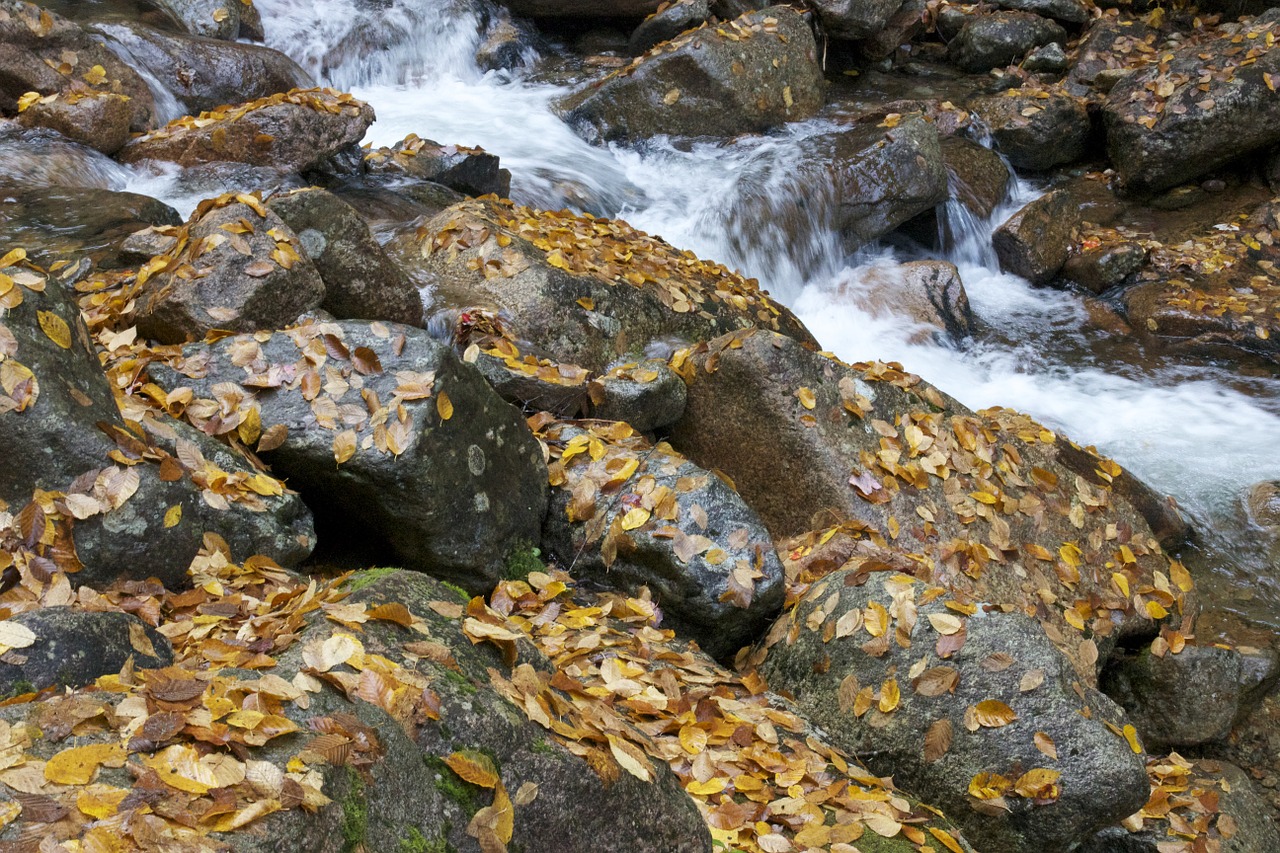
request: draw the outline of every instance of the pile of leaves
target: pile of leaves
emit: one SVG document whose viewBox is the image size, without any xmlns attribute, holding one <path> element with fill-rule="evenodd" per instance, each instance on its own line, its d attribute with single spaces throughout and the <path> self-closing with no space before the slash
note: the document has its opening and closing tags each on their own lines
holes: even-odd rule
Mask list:
<svg viewBox="0 0 1280 853">
<path fill-rule="evenodd" d="M 1149 802 L 1138 812 L 1120 824 L 1131 833 L 1154 833 L 1160 840 L 1155 844 L 1159 853 L 1219 853 L 1239 830 L 1233 817 L 1220 809 L 1222 795 L 1231 791 L 1230 783 L 1222 776 L 1204 775 L 1200 770 L 1212 775 L 1214 762 L 1203 761 L 1192 763 L 1175 752 L 1165 757 L 1152 758 L 1146 766 L 1153 790 Z"/>
<path fill-rule="evenodd" d="M 233 122 L 253 112 L 286 104 L 303 107 L 318 112 L 340 115 L 359 116 L 366 105 L 350 94 L 329 88 L 319 87 L 307 89 L 295 89 L 233 106 L 225 106 L 193 116 L 183 116 L 170 122 L 166 125 L 141 137 L 142 142 L 168 138 L 186 130 L 205 128 L 215 124 Z M 261 143 L 268 146 L 272 139 L 268 135 Z"/>
</svg>

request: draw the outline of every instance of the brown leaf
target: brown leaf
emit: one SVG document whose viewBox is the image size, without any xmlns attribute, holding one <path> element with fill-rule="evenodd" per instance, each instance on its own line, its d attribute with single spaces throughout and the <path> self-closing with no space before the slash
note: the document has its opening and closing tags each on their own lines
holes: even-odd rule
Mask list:
<svg viewBox="0 0 1280 853">
<path fill-rule="evenodd" d="M 935 762 L 949 751 L 952 741 L 954 729 L 952 722 L 948 719 L 944 718 L 936 721 L 926 731 L 924 739 L 924 760 L 929 763 Z"/>
</svg>

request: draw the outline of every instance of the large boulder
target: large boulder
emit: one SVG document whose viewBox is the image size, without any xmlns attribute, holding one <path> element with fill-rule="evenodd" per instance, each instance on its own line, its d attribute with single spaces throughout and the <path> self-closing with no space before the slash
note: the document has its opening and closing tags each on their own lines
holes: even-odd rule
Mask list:
<svg viewBox="0 0 1280 853">
<path fill-rule="evenodd" d="M 173 649 L 168 639 L 134 615 L 115 611 L 88 611 L 66 606 L 55 606 L 22 612 L 5 621 L 5 627 L 15 624 L 34 634 L 34 641 L 15 654 L 5 654 L 0 662 L 0 695 L 7 697 L 51 687 L 76 688 L 92 684 L 97 677 L 118 674 L 131 658 L 136 669 L 156 669 L 173 663 Z"/>
<path fill-rule="evenodd" d="M 292 230 L 253 195 L 222 196 L 200 203 L 175 245 L 167 254 L 155 257 L 140 269 L 137 323 L 141 334 L 164 343 L 179 343 L 202 338 L 212 330 L 245 331 L 281 328 L 322 303 L 325 295 L 325 284 Z"/>
<path fill-rule="evenodd" d="M 949 188 L 957 199 L 976 217 L 985 220 L 1006 197 L 1012 176 L 1008 167 L 998 154 L 990 148 L 978 144 L 960 136 L 945 136 L 940 140 L 942 156 L 949 180 Z"/>
<path fill-rule="evenodd" d="M 1280 76 L 1280 47 L 1273 45 L 1280 23 L 1274 14 L 1237 30 L 1232 28 L 1210 37 L 1195 40 L 1174 52 L 1171 59 L 1125 76 L 1111 91 L 1102 109 L 1107 129 L 1107 151 L 1123 187 L 1134 194 L 1155 193 L 1205 174 L 1231 161 L 1280 142 L 1280 97 L 1274 81 Z"/>
<path fill-rule="evenodd" d="M 730 136 L 764 129 L 813 116 L 823 104 L 823 80 L 812 31 L 804 17 L 788 7 L 778 6 L 745 15 L 715 27 L 705 26 L 663 43 L 624 68 L 558 101 L 558 108 L 566 119 L 595 141 L 639 140 L 661 134 L 684 136 Z"/>
<path fill-rule="evenodd" d="M 370 232 L 369 227 L 351 206 L 327 191 L 315 187 L 273 195 L 265 206 L 283 221 L 297 237 L 303 254 L 312 262 L 324 284 L 324 297 L 320 307 L 339 319 L 385 320 L 416 326 L 423 324 L 423 303 L 417 288 L 389 258 Z"/>
<path fill-rule="evenodd" d="M 18 124 L 30 128 L 45 128 L 56 131 L 71 140 L 95 149 L 107 155 L 115 154 L 129 140 L 133 109 L 127 97 L 109 92 L 83 94 L 73 93 L 65 95 L 58 93 L 29 103 L 25 102 L 19 104 Z"/>
<path fill-rule="evenodd" d="M 195 399 L 185 407 L 188 419 L 207 432 L 226 435 L 251 422 L 258 452 L 308 500 L 332 543 L 376 555 L 383 546 L 404 564 L 481 590 L 502 573 L 508 554 L 538 541 L 546 504 L 546 476 L 541 450 L 517 411 L 498 397 L 471 365 L 421 330 L 392 324 L 350 322 L 308 323 L 287 331 L 223 338 L 215 343 L 189 345 L 172 366 L 152 365 L 155 380 L 172 394 L 185 387 Z"/>
<path fill-rule="evenodd" d="M 729 335 L 675 356 L 689 389 L 685 413 L 668 435 L 673 446 L 702 467 L 723 470 L 776 538 L 848 522 L 894 540 L 897 548 L 924 553 L 937 567 L 939 581 L 974 599 L 1016 605 L 1040 616 L 1054 641 L 1069 653 L 1085 683 L 1096 683 L 1096 662 L 1122 634 L 1152 630 L 1153 620 L 1177 609 L 1190 577 L 1171 567 L 1141 510 L 1110 483 L 1130 479 L 1117 464 L 1078 448 L 1024 415 L 1001 408 L 974 413 L 896 365 L 878 363 L 848 365 L 777 335 L 756 331 Z M 779 459 L 787 460 L 787 475 L 779 475 Z"/>
<path fill-rule="evenodd" d="M 61 93 L 109 93 L 128 97 L 131 110 L 130 128 L 135 131 L 145 131 L 154 125 L 154 104 L 150 90 L 141 76 L 95 40 L 81 27 L 35 4 L 17 0 L 3 0 L 0 4 L 0 112 L 11 114 L 17 111 L 19 99 L 31 92 L 44 96 Z"/>
<path fill-rule="evenodd" d="M 884 29 L 894 14 L 903 4 L 903 0 L 815 0 L 812 5 L 817 13 L 825 31 L 837 39 L 860 40 L 874 37 Z"/>
<path fill-rule="evenodd" d="M 1014 11 L 1004 11 L 972 17 L 966 21 L 948 47 L 948 58 L 961 70 L 978 73 L 1016 63 L 1032 49 L 1052 42 L 1065 43 L 1066 35 L 1062 27 L 1054 22 L 1030 13 Z"/>
<path fill-rule="evenodd" d="M 970 108 L 990 130 L 992 141 L 1017 169 L 1044 170 L 1080 159 L 1086 153 L 1091 132 L 1091 123 L 1085 104 L 1082 100 L 1063 93 L 1036 92 L 1011 89 L 1000 94 L 973 99 L 969 104 Z"/>
<path fill-rule="evenodd" d="M 549 551 L 584 577 L 600 585 L 632 593 L 648 585 L 670 626 L 719 659 L 726 659 L 757 638 L 782 608 L 783 572 L 767 531 L 729 484 L 678 455 L 665 443 L 651 444 L 621 421 L 546 422 L 538 434 L 549 450 L 552 495 L 542 540 Z"/>
<path fill-rule="evenodd" d="M 998 604 L 948 596 L 948 592 L 865 558 L 817 582 L 773 632 L 760 671 L 771 687 L 792 694 L 802 712 L 845 750 L 864 759 L 873 773 L 888 775 L 956 820 L 978 849 L 1022 853 L 1069 850 L 1096 831 L 1133 813 L 1146 801 L 1149 792 L 1142 754 L 1123 735 L 1125 719 L 1119 708 L 1096 689 L 1082 688 L 1070 663 L 1047 638 L 1036 620 L 1020 612 L 1005 612 Z"/>
<path fill-rule="evenodd" d="M 175 587 L 186 583 L 188 566 L 202 546 L 206 532 L 218 535 L 238 560 L 258 553 L 287 566 L 302 561 L 315 545 L 309 512 L 294 493 L 224 446 L 167 419 L 141 418 L 147 430 L 140 434 L 127 429 L 72 295 L 57 281 L 33 268 L 8 268 L 0 278 L 6 313 L 0 329 L 0 432 L 14 456 L 0 473 L 0 501 L 16 514 L 25 507 L 48 520 L 58 539 L 54 546 L 37 540 L 30 557 L 43 561 L 45 575 L 55 567 L 73 573 L 76 583 L 105 584 L 119 575 L 144 578 L 154 576 Z"/>
<path fill-rule="evenodd" d="M 261 46 L 167 32 L 134 22 L 112 22 L 93 25 L 90 31 L 104 35 L 172 93 L 186 112 L 193 115 L 229 104 L 251 101 L 315 85 L 308 74 L 291 59 L 278 51 Z"/>
<path fill-rule="evenodd" d="M 392 255 L 429 294 L 428 311 L 497 309 L 515 339 L 532 342 L 540 352 L 559 362 L 600 372 L 623 355 L 641 355 L 649 346 L 671 347 L 671 342 L 702 340 L 730 330 L 760 325 L 812 342 L 812 338 L 795 316 L 759 289 L 758 283 L 631 228 L 625 222 L 557 212 L 532 211 L 505 201 L 478 199 L 457 204 L 387 245 Z"/>
<path fill-rule="evenodd" d="M 1051 280 L 1063 266 L 1075 241 L 1075 231 L 1081 224 L 1081 214 L 1078 206 L 1070 193 L 1064 190 L 1053 190 L 1020 209 L 993 233 L 992 240 L 1002 270 L 1018 275 L 1036 284 L 1044 284 Z"/>
<path fill-rule="evenodd" d="M 193 117 L 183 117 L 158 130 L 131 141 L 118 155 L 123 162 L 160 161 L 186 166 L 220 162 L 234 162 L 298 172 L 313 168 L 358 144 L 375 118 L 372 108 L 348 95 L 328 89 L 300 89 Z"/>
</svg>

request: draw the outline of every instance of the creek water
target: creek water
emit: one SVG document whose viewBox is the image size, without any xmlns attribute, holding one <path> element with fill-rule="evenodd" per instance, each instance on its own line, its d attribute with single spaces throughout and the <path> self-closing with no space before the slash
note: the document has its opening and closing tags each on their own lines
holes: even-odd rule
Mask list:
<svg viewBox="0 0 1280 853">
<path fill-rule="evenodd" d="M 1280 627 L 1280 574 L 1242 513 L 1242 495 L 1251 483 L 1280 476 L 1280 384 L 1275 373 L 1250 377 L 1214 363 L 1152 356 L 1130 341 L 1119 346 L 1106 332 L 1091 330 L 1085 303 L 1073 293 L 1039 288 L 998 270 L 990 244 L 991 231 L 1040 190 L 1026 181 L 1016 180 L 1008 200 L 986 221 L 975 220 L 953 202 L 939 210 L 956 239 L 935 254 L 956 263 L 983 331 L 960 346 L 939 342 L 901 315 L 867 313 L 843 295 L 869 276 L 892 277 L 897 262 L 928 256 L 923 250 L 882 246 L 847 254 L 817 202 L 806 218 L 779 220 L 779 210 L 794 212 L 796 195 L 821 195 L 792 181 L 801 138 L 832 128 L 820 117 L 766 135 L 690 145 L 656 139 L 636 147 L 588 145 L 551 112 L 551 101 L 564 90 L 516 72 L 482 72 L 473 59 L 483 31 L 498 15 L 482 0 L 258 0 L 270 46 L 286 52 L 323 83 L 351 91 L 374 106 L 378 116 L 366 141 L 387 146 L 412 133 L 444 143 L 478 145 L 498 155 L 512 174 L 512 198 L 540 209 L 569 207 L 616 218 L 752 276 L 802 318 L 824 346 L 846 360 L 894 359 L 973 408 L 999 405 L 1022 409 L 1081 443 L 1093 444 L 1161 491 L 1174 496 L 1201 532 L 1191 562 L 1207 569 L 1202 578 L 1219 604 Z M 196 198 L 173 196 L 171 178 L 134 175 L 130 188 L 160 196 L 188 212 Z"/>
</svg>

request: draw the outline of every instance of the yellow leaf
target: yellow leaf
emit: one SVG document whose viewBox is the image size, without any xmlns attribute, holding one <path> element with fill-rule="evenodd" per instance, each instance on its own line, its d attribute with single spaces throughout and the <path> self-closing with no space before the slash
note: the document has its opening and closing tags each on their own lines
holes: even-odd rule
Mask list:
<svg viewBox="0 0 1280 853">
<path fill-rule="evenodd" d="M 708 732 L 696 726 L 686 725 L 679 731 L 679 740 L 684 750 L 691 755 L 697 755 L 705 750 L 709 737 Z"/>
<path fill-rule="evenodd" d="M 69 785 L 84 785 L 91 781 L 100 766 L 109 763 L 120 767 L 127 754 L 125 749 L 120 743 L 105 743 L 69 748 L 58 753 L 48 760 L 44 768 L 45 779 L 56 784 Z"/>
<path fill-rule="evenodd" d="M 10 649 L 27 648 L 34 644 L 36 640 L 36 636 L 29 628 L 22 624 L 8 620 L 0 621 L 0 646 Z"/>
<path fill-rule="evenodd" d="M 1036 748 L 1045 755 L 1056 760 L 1058 756 L 1055 743 L 1050 735 L 1042 731 L 1037 731 L 1033 737 Z"/>
<path fill-rule="evenodd" d="M 803 407 L 810 410 L 814 409 L 816 404 L 816 399 L 813 391 L 807 387 L 800 387 L 796 393 L 797 398 Z"/>
<path fill-rule="evenodd" d="M 15 800 L 9 800 L 0 805 L 0 828 L 6 826 L 18 817 L 22 810 L 21 804 Z"/>
<path fill-rule="evenodd" d="M 877 707 L 883 713 L 890 713 L 898 707 L 900 700 L 900 689 L 896 679 L 890 678 L 885 681 L 882 685 L 880 693 L 880 698 Z"/>
<path fill-rule="evenodd" d="M 10 251 L 0 258 L 0 269 L 7 268 L 26 259 L 27 255 L 25 249 L 19 248 Z"/>
<path fill-rule="evenodd" d="M 957 633 L 961 628 L 963 623 L 960 618 L 950 614 L 933 613 L 928 616 L 929 622 L 939 634 L 948 636 Z"/>
<path fill-rule="evenodd" d="M 970 492 L 970 497 L 982 503 L 990 505 L 997 503 L 998 499 L 995 495 L 984 491 L 976 491 L 971 493 Z"/>
<path fill-rule="evenodd" d="M 469 749 L 454 752 L 444 759 L 444 763 L 455 773 L 465 781 L 483 788 L 490 789 L 494 788 L 500 784 L 500 778 L 492 760 L 486 755 L 478 751 Z"/>
<path fill-rule="evenodd" d="M 710 796 L 719 793 L 725 789 L 727 783 L 723 777 L 714 777 L 704 782 L 692 781 L 686 787 L 686 791 L 691 794 L 699 796 Z"/>
<path fill-rule="evenodd" d="M 225 7 L 220 7 L 213 12 L 212 16 L 215 22 L 221 23 L 229 18 L 230 14 Z"/>
<path fill-rule="evenodd" d="M 259 409 L 254 406 L 248 409 L 237 428 L 237 432 L 242 442 L 249 446 L 256 444 L 261 436 L 261 422 Z"/>
<path fill-rule="evenodd" d="M 41 95 L 37 92 L 27 92 L 18 98 L 17 105 L 17 109 L 19 113 L 23 112 L 31 106 L 37 103 L 41 100 Z"/>
<path fill-rule="evenodd" d="M 446 392 L 441 391 L 437 394 L 436 403 L 437 412 L 443 421 L 447 421 L 452 417 L 454 410 L 453 404 Z"/>
<path fill-rule="evenodd" d="M 1145 608 L 1148 614 L 1152 619 L 1159 620 L 1169 616 L 1168 610 L 1159 603 L 1155 601 L 1146 601 Z"/>
<path fill-rule="evenodd" d="M 983 772 L 975 775 L 971 780 L 968 787 L 968 793 L 975 798 L 981 800 L 995 799 L 1005 794 L 1013 784 L 1009 779 L 999 774 Z"/>
<path fill-rule="evenodd" d="M 623 517 L 621 523 L 622 529 L 627 531 L 636 529 L 644 525 L 650 519 L 650 512 L 644 508 L 638 507 L 634 507 L 627 512 Z"/>
<path fill-rule="evenodd" d="M 982 726 L 992 728 L 1001 727 L 1010 723 L 1017 719 L 1017 714 L 1006 704 L 998 700 L 989 699 L 978 703 L 974 708 L 977 721 Z"/>
<path fill-rule="evenodd" d="M 49 339 L 63 349 L 70 349 L 72 341 L 70 329 L 66 321 L 56 314 L 49 311 L 38 311 L 38 321 L 41 328 Z"/>
<path fill-rule="evenodd" d="M 945 830 L 933 827 L 929 827 L 929 832 L 940 843 L 953 853 L 966 853 L 959 843 L 950 833 Z"/>
<path fill-rule="evenodd" d="M 637 747 L 612 734 L 606 734 L 612 755 L 622 768 L 632 775 L 646 782 L 652 781 L 652 769 L 648 760 Z"/>
<path fill-rule="evenodd" d="M 576 303 L 586 310 L 590 311 L 594 310 L 594 300 L 589 297 L 584 297 L 576 300 Z"/>
<path fill-rule="evenodd" d="M 870 602 L 864 615 L 864 626 L 869 634 L 874 637 L 880 637 L 886 633 L 889 623 L 889 614 L 884 606 L 874 601 Z"/>
<path fill-rule="evenodd" d="M 163 522 L 165 528 L 173 528 L 179 524 L 182 516 L 182 508 L 181 504 L 175 504 L 167 509 L 164 515 Z"/>
<path fill-rule="evenodd" d="M 95 86 L 103 84 L 106 80 L 106 72 L 104 67 L 100 65 L 94 65 L 90 70 L 83 75 L 83 79 L 88 83 Z"/>
<path fill-rule="evenodd" d="M 83 813 L 97 820 L 101 820 L 114 816 L 117 812 L 119 805 L 130 792 L 130 789 L 105 785 L 95 784 L 87 787 L 77 796 L 77 808 Z"/>
<path fill-rule="evenodd" d="M 141 756 L 142 763 L 156 771 L 162 781 L 175 789 L 199 795 L 205 794 L 211 789 L 232 786 L 245 780 L 246 766 L 229 754 L 213 753 L 202 755 L 192 746 L 185 744 L 175 744 L 151 757 Z"/>
<path fill-rule="evenodd" d="M 1170 577 L 1181 591 L 1188 592 L 1194 588 L 1194 584 L 1189 572 L 1179 561 L 1170 561 Z"/>
<path fill-rule="evenodd" d="M 1143 750 L 1137 736 L 1136 728 L 1131 724 L 1126 724 L 1123 728 L 1123 735 L 1125 739 L 1134 753 L 1141 753 Z"/>
<path fill-rule="evenodd" d="M 357 448 L 357 437 L 355 431 L 349 429 L 337 434 L 333 441 L 333 454 L 336 463 L 340 465 L 353 457 Z"/>
<path fill-rule="evenodd" d="M 1130 594 L 1130 589 L 1128 579 L 1123 573 L 1117 572 L 1113 572 L 1111 577 L 1113 582 L 1122 595 L 1127 599 Z"/>
<path fill-rule="evenodd" d="M 1049 800 L 1056 799 L 1060 792 L 1057 783 L 1061 775 L 1058 771 L 1046 768 L 1034 768 L 1021 776 L 1014 785 L 1014 790 L 1020 795 L 1029 799 Z"/>
</svg>

